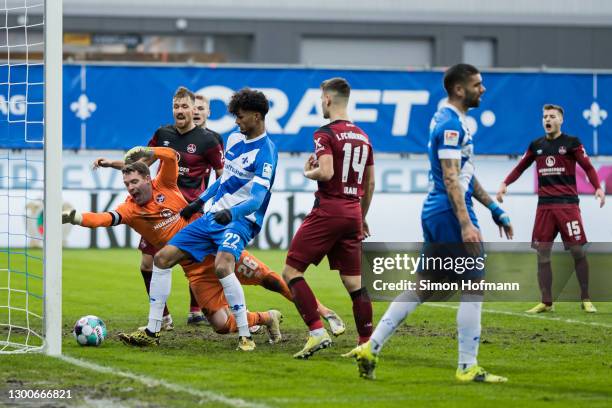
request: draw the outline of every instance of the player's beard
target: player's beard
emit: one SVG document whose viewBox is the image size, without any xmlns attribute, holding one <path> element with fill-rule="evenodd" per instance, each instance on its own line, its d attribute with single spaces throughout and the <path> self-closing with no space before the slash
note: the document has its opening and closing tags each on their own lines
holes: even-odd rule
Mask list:
<svg viewBox="0 0 612 408">
<path fill-rule="evenodd" d="M 480 98 L 481 94 L 477 93 L 466 92 L 465 104 L 467 108 L 475 108 L 479 107 L 480 103 Z"/>
</svg>

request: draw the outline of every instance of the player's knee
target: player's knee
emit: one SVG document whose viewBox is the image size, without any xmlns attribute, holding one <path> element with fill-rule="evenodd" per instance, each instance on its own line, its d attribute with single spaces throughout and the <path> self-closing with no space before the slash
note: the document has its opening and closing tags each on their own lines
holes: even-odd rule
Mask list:
<svg viewBox="0 0 612 408">
<path fill-rule="evenodd" d="M 287 265 L 286 265 L 282 273 L 283 280 L 288 284 L 292 280 L 298 277 L 303 277 L 303 273 L 302 273 L 291 267 Z"/>
<path fill-rule="evenodd" d="M 209 321 L 214 331 L 219 334 L 227 334 L 230 332 L 229 315 L 225 310 L 219 310 L 216 312 L 211 314 L 207 314 L 207 318 Z"/>
<path fill-rule="evenodd" d="M 585 257 L 586 255 L 584 249 L 582 245 L 574 245 L 569 248 L 572 256 L 575 260 L 579 260 Z"/>
<path fill-rule="evenodd" d="M 154 265 L 159 268 L 164 269 L 168 268 L 170 267 L 169 263 L 169 259 L 168 257 L 163 250 L 162 250 L 155 255 L 154 260 Z"/>
<path fill-rule="evenodd" d="M 228 253 L 223 252 L 219 252 L 216 257 L 215 262 L 215 273 L 218 278 L 223 278 L 228 276 L 234 272 L 235 263 L 235 259 L 233 255 Z"/>
<path fill-rule="evenodd" d="M 166 246 L 156 253 L 153 259 L 153 262 L 156 267 L 163 269 L 171 268 L 173 266 L 178 262 L 175 260 L 177 252 L 179 251 L 175 251 L 175 248 L 170 246 Z"/>
<path fill-rule="evenodd" d="M 229 263 L 225 262 L 220 262 L 215 265 L 215 272 L 216 276 L 220 279 L 228 276 L 234 272 L 234 268 L 232 267 L 234 266 Z"/>
<path fill-rule="evenodd" d="M 551 255 L 550 251 L 542 250 L 544 251 L 538 251 L 537 259 L 539 264 L 546 263 L 550 263 L 551 261 Z"/>
<path fill-rule="evenodd" d="M 340 275 L 343 283 L 346 289 L 349 293 L 352 293 L 361 289 L 361 276 Z"/>
</svg>

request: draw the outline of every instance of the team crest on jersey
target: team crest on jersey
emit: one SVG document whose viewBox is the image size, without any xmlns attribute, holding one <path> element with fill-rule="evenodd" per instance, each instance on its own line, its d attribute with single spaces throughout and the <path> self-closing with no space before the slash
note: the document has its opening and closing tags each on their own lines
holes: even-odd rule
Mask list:
<svg viewBox="0 0 612 408">
<path fill-rule="evenodd" d="M 157 203 L 161 203 L 160 204 L 164 202 L 165 200 L 165 196 L 162 194 L 158 194 L 155 199 Z"/>
<path fill-rule="evenodd" d="M 564 155 L 567 153 L 567 148 L 564 146 L 560 146 L 558 152 L 559 150 L 559 154 Z"/>
<path fill-rule="evenodd" d="M 444 145 L 449 146 L 457 146 L 459 141 L 459 132 L 455 130 L 445 130 L 444 133 Z"/>
<path fill-rule="evenodd" d="M 550 156 L 546 157 L 546 165 L 549 167 L 553 167 L 555 164 L 555 160 L 554 156 Z"/>
<path fill-rule="evenodd" d="M 187 152 L 192 154 L 196 152 L 196 145 L 194 144 L 188 144 L 186 148 Z"/>
<path fill-rule="evenodd" d="M 263 174 L 262 172 L 263 177 L 267 178 L 271 178 L 272 174 L 272 165 L 269 163 L 264 163 L 263 168 Z"/>
<path fill-rule="evenodd" d="M 163 146 L 167 146 L 165 147 L 169 146 L 170 142 L 168 140 L 164 140 L 163 142 Z"/>
</svg>

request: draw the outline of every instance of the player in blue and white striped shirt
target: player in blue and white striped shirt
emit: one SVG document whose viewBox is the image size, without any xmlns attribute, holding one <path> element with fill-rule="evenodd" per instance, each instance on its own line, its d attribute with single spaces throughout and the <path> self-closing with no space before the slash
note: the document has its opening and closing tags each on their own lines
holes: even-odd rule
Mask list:
<svg viewBox="0 0 612 408">
<path fill-rule="evenodd" d="M 431 167 L 429 193 L 424 204 L 421 218 L 424 238 L 423 256 L 433 258 L 478 259 L 474 256 L 484 258 L 482 239 L 472 204 L 472 197 L 490 209 L 495 222 L 510 240 L 514 232 L 509 217 L 492 199 L 474 176 L 473 149 L 472 139 L 466 124 L 466 115 L 468 110 L 479 106 L 480 100 L 485 91 L 480 73 L 475 67 L 467 64 L 458 64 L 449 68 L 444 74 L 444 85 L 449 101 L 435 113 L 430 126 L 429 157 Z M 499 383 L 506 382 L 507 378 L 486 372 L 477 362 L 481 329 L 482 291 L 463 290 L 457 314 L 458 366 L 456 373 L 457 380 L 463 382 L 480 382 Z M 378 356 L 385 343 L 408 316 L 422 303 L 430 298 L 431 294 L 425 291 L 414 291 L 408 290 L 398 296 L 390 305 L 368 341 L 344 355 L 357 358 L 360 375 L 364 378 L 373 379 Z M 473 267 L 466 270 L 433 270 L 422 268 L 418 271 L 421 280 L 431 279 L 438 282 L 447 279 L 451 281 L 481 281 L 484 277 L 484 268 Z"/>
<path fill-rule="evenodd" d="M 180 215 L 187 219 L 200 210 L 207 201 L 212 199 L 212 206 L 208 212 L 175 235 L 166 246 L 155 255 L 154 262 L 149 321 L 145 334 L 152 338 L 158 338 L 161 315 L 157 309 L 162 311 L 171 283 L 171 268 L 179 262 L 190 259 L 200 262 L 208 255 L 216 254 L 215 271 L 223 287 L 225 296 L 235 317 L 239 332 L 239 349 L 249 351 L 256 348 L 248 328 L 245 300 L 243 290 L 234 272 L 235 264 L 247 243 L 255 237 L 260 230 L 269 201 L 278 159 L 277 148 L 265 132 L 265 117 L 270 106 L 263 93 L 245 88 L 233 95 L 229 105 L 229 112 L 235 116 L 241 132 L 230 135 L 226 148 L 223 175 L 197 199 L 182 210 Z M 153 286 L 160 289 L 160 293 L 153 294 Z M 162 284 L 153 284 L 155 279 L 163 280 Z"/>
</svg>

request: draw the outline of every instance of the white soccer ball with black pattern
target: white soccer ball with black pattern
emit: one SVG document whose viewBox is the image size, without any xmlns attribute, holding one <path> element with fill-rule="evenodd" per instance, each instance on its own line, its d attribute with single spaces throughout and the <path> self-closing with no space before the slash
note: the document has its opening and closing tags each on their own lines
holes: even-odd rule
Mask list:
<svg viewBox="0 0 612 408">
<path fill-rule="evenodd" d="M 107 335 L 107 330 L 104 322 L 96 316 L 88 315 L 80 318 L 74 325 L 73 334 L 78 344 L 82 346 L 99 346 L 103 342 Z"/>
</svg>

